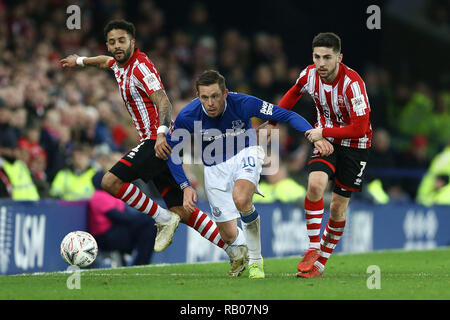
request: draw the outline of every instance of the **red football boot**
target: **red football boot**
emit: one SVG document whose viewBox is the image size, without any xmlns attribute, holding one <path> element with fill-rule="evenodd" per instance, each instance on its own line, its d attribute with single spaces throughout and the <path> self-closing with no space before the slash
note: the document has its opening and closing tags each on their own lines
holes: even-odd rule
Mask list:
<svg viewBox="0 0 450 320">
<path fill-rule="evenodd" d="M 314 249 L 310 249 L 312 250 L 308 250 L 303 256 L 303 259 L 297 264 L 298 271 L 303 272 L 307 272 L 311 270 L 313 266 L 315 261 L 320 257 L 320 255 L 317 250 Z"/>
<path fill-rule="evenodd" d="M 317 267 L 314 264 L 310 270 L 311 271 L 305 272 L 301 272 L 297 273 L 297 277 L 306 278 L 321 278 L 322 276 L 322 271 L 321 273 Z"/>
</svg>

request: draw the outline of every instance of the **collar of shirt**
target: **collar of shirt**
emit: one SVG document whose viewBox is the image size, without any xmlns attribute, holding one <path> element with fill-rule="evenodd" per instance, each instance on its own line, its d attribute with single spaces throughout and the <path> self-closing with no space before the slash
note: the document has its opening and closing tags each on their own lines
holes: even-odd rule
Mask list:
<svg viewBox="0 0 450 320">
<path fill-rule="evenodd" d="M 123 67 L 118 67 L 121 69 L 125 69 L 136 60 L 136 57 L 140 54 L 141 54 L 140 50 L 137 48 L 135 48 L 133 53 L 130 57 L 130 58 L 127 62 Z"/>
</svg>

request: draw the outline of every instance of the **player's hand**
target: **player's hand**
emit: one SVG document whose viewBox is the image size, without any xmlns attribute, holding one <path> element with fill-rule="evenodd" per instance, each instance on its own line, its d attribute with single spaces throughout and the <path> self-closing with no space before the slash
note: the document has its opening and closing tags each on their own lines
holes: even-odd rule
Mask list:
<svg viewBox="0 0 450 320">
<path fill-rule="evenodd" d="M 271 139 L 271 133 L 273 128 L 276 126 L 271 124 L 267 121 L 262 124 L 256 129 L 257 139 L 259 145 L 265 144 L 267 145 L 270 143 Z M 266 130 L 267 135 L 262 134 L 261 138 L 260 135 L 260 130 L 262 129 Z"/>
<path fill-rule="evenodd" d="M 69 56 L 65 58 L 60 60 L 60 62 L 63 68 L 70 67 L 75 67 L 77 66 L 76 61 L 79 56 L 75 54 L 71 55 L 69 55 Z"/>
<path fill-rule="evenodd" d="M 166 135 L 163 133 L 158 133 L 154 149 L 157 157 L 164 160 L 168 160 L 168 156 L 170 156 L 172 150 L 168 143 L 166 139 Z"/>
<path fill-rule="evenodd" d="M 315 154 L 318 152 L 319 154 L 323 156 L 327 156 L 334 152 L 334 148 L 332 144 L 327 140 L 323 138 L 322 139 L 315 142 L 314 143 L 315 148 L 314 153 Z"/>
<path fill-rule="evenodd" d="M 195 189 L 191 186 L 189 186 L 183 189 L 184 194 L 183 201 L 183 207 L 190 213 L 192 213 L 195 209 L 196 208 L 197 196 Z"/>
<path fill-rule="evenodd" d="M 316 128 L 306 131 L 305 134 L 306 138 L 312 143 L 322 139 L 323 138 L 322 133 L 323 128 Z"/>
</svg>

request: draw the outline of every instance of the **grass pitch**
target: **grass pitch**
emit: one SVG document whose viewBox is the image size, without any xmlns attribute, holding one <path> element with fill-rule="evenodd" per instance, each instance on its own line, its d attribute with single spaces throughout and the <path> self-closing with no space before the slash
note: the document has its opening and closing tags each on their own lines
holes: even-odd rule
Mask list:
<svg viewBox="0 0 450 320">
<path fill-rule="evenodd" d="M 113 300 L 117 299 L 186 300 L 340 300 L 417 300 L 450 300 L 450 248 L 433 250 L 419 251 L 389 251 L 358 254 L 335 254 L 329 259 L 323 278 L 309 279 L 296 278 L 296 264 L 300 258 L 290 258 L 264 259 L 266 279 L 248 279 L 248 270 L 240 278 L 229 278 L 227 274 L 229 267 L 228 262 L 166 265 L 155 265 L 110 269 L 88 269 L 80 272 L 80 289 L 67 289 L 67 279 L 73 274 L 62 272 L 0 276 L 0 299 L 36 300 L 73 299 L 102 299 Z M 373 273 L 367 273 L 368 266 L 377 265 L 380 271 L 380 289 L 368 289 L 368 279 Z"/>
</svg>

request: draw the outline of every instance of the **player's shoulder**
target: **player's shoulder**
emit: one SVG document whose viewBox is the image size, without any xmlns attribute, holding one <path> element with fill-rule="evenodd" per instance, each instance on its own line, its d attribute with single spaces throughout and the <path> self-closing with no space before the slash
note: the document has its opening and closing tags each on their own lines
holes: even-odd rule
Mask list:
<svg viewBox="0 0 450 320">
<path fill-rule="evenodd" d="M 239 106 L 237 105 L 256 99 L 260 100 L 259 99 L 252 95 L 243 93 L 229 91 L 227 98 L 227 103 L 231 103 L 230 102 L 234 105 Z"/>
<path fill-rule="evenodd" d="M 311 64 L 309 65 L 305 68 L 303 69 L 306 71 L 316 71 L 316 67 L 315 64 Z"/>
<path fill-rule="evenodd" d="M 353 69 L 342 63 L 341 64 L 342 68 L 343 66 L 345 76 L 351 81 L 349 82 L 363 82 L 362 78 L 361 77 L 358 73 L 358 72 Z"/>
<path fill-rule="evenodd" d="M 316 67 L 314 64 L 310 64 L 312 65 L 309 65 L 303 69 L 302 70 L 299 75 L 296 82 L 297 84 L 301 79 L 304 83 L 308 78 L 309 80 L 309 74 L 312 72 L 316 72 Z"/>
<path fill-rule="evenodd" d="M 228 93 L 227 100 L 232 101 L 238 101 L 246 99 L 249 97 L 250 97 L 250 95 L 242 93 L 230 91 Z"/>
<path fill-rule="evenodd" d="M 136 75 L 152 73 L 157 73 L 157 72 L 156 68 L 151 60 L 146 54 L 142 52 L 138 52 L 138 54 L 136 54 L 134 64 L 135 64 L 135 68 L 133 69 L 133 73 Z"/>
</svg>

